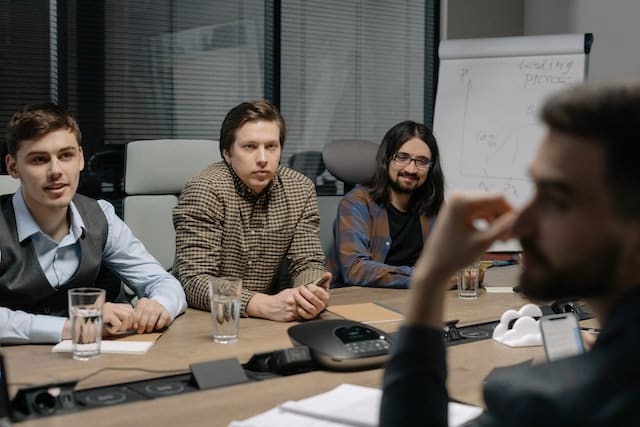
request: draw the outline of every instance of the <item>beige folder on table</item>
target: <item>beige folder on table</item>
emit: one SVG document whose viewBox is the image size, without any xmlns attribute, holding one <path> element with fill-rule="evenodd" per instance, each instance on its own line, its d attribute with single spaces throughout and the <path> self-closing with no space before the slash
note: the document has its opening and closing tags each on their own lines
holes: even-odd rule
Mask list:
<svg viewBox="0 0 640 427">
<path fill-rule="evenodd" d="M 377 323 L 394 322 L 403 320 L 403 315 L 374 303 L 361 303 L 355 304 L 337 305 L 329 306 L 328 310 L 331 312 L 347 319 L 365 323 Z"/>
</svg>

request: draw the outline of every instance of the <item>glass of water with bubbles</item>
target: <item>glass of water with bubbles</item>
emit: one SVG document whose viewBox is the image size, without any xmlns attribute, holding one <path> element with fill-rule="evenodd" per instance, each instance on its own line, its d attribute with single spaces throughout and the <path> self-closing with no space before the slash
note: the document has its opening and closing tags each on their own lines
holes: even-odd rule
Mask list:
<svg viewBox="0 0 640 427">
<path fill-rule="evenodd" d="M 227 277 L 212 278 L 209 282 L 209 289 L 211 305 L 211 311 L 213 326 L 213 338 L 214 342 L 223 343 L 230 343 L 238 340 L 241 297 L 242 282 L 241 278 Z"/>
<path fill-rule="evenodd" d="M 72 350 L 73 358 L 77 360 L 87 360 L 95 358 L 99 356 L 102 336 L 103 316 L 103 309 L 106 295 L 105 290 L 96 288 L 84 287 L 68 290 L 69 316 L 71 324 L 72 346 Z"/>
</svg>

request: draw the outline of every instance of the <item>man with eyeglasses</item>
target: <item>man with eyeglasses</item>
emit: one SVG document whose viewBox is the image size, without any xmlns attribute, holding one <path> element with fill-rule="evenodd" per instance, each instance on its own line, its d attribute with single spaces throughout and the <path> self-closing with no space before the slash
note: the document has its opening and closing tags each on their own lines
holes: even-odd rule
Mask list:
<svg viewBox="0 0 640 427">
<path fill-rule="evenodd" d="M 378 149 L 376 172 L 369 186 L 358 186 L 341 200 L 334 226 L 334 243 L 328 258 L 328 268 L 332 273 L 334 287 L 353 285 L 373 287 L 407 288 L 413 268 L 444 199 L 444 180 L 439 161 L 439 152 L 436 140 L 431 131 L 425 125 L 411 121 L 404 121 L 392 127 L 385 135 Z"/>
</svg>

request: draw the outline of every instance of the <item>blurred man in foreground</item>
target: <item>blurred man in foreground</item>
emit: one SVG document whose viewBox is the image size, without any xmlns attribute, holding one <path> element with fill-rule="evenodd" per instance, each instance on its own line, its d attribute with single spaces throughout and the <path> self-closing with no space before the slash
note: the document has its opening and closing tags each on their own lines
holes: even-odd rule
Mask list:
<svg viewBox="0 0 640 427">
<path fill-rule="evenodd" d="M 545 102 L 541 115 L 549 130 L 529 171 L 537 189 L 535 195 L 521 211 L 515 212 L 499 194 L 457 194 L 449 198 L 412 276 L 413 295 L 406 325 L 400 330 L 392 358 L 386 368 L 380 426 L 447 425 L 447 404 L 445 346 L 442 335 L 444 294 L 447 288 L 447 279 L 458 269 L 474 261 L 497 239 L 505 239 L 514 235 L 520 239 L 524 253 L 524 266 L 520 280 L 522 292 L 532 299 L 584 298 L 594 308 L 603 325 L 600 336 L 591 351 L 582 355 L 536 366 L 508 370 L 492 377 L 483 387 L 486 410 L 472 425 L 483 426 L 597 425 L 602 426 L 634 425 L 640 400 L 640 365 L 636 362 L 640 354 L 640 170 L 637 165 L 640 152 L 640 85 L 597 87 L 584 85 L 561 93 Z M 488 220 L 488 227 L 480 229 L 473 226 L 476 219 Z"/>
</svg>

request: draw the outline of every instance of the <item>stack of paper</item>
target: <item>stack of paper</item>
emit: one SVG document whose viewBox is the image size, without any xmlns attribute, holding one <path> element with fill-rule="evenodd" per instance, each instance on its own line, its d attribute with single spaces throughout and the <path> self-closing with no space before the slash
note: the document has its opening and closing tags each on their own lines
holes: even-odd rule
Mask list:
<svg viewBox="0 0 640 427">
<path fill-rule="evenodd" d="M 159 331 L 155 333 L 141 334 L 126 334 L 122 336 L 116 336 L 111 339 L 101 341 L 100 353 L 131 354 L 145 354 L 162 335 Z M 72 344 L 71 340 L 64 340 L 52 348 L 52 352 L 72 352 Z"/>
<path fill-rule="evenodd" d="M 486 270 L 485 277 L 483 285 L 488 293 L 513 293 L 513 287 L 518 284 L 518 279 L 521 270 L 521 266 L 516 264 L 517 265 L 499 266 L 495 266 Z"/>
<path fill-rule="evenodd" d="M 144 354 L 153 346 L 154 342 L 136 341 L 115 341 L 103 340 L 101 343 L 100 353 L 133 354 Z M 72 344 L 71 340 L 64 340 L 53 347 L 51 352 L 72 352 Z"/>
<path fill-rule="evenodd" d="M 379 389 L 347 384 L 343 384 L 330 391 L 298 401 L 288 401 L 277 407 L 258 415 L 245 420 L 232 422 L 228 427 L 270 427 L 274 426 L 285 427 L 378 427 L 378 422 L 381 393 Z M 455 403 L 449 403 L 449 426 L 459 426 L 476 417 L 481 413 L 482 409 L 477 407 Z"/>
</svg>

